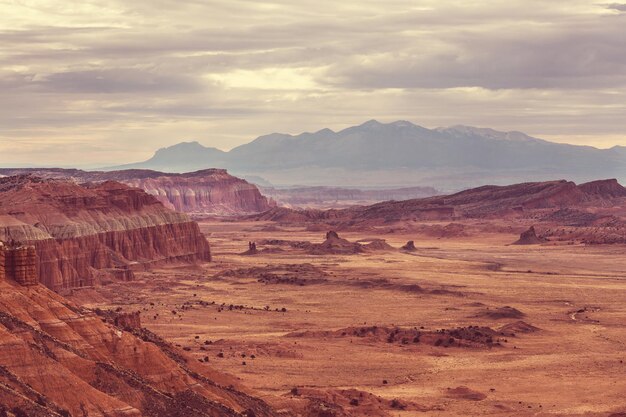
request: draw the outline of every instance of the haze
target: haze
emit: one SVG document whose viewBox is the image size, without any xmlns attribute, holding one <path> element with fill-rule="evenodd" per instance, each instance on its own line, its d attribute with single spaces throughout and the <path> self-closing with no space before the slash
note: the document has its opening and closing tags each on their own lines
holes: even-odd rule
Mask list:
<svg viewBox="0 0 626 417">
<path fill-rule="evenodd" d="M 406 119 L 427 127 L 462 124 L 520 131 L 549 140 L 603 147 L 626 144 L 626 4 L 579 1 L 480 1 L 471 3 L 456 1 L 298 1 L 195 1 L 182 3 L 168 0 L 123 2 L 115 2 L 0 1 L 0 165 L 65 165 L 94 166 L 147 159 L 155 149 L 185 140 L 194 140 L 226 150 L 269 132 L 299 133 L 328 127 L 336 130 L 374 118 L 383 121 Z"/>
</svg>

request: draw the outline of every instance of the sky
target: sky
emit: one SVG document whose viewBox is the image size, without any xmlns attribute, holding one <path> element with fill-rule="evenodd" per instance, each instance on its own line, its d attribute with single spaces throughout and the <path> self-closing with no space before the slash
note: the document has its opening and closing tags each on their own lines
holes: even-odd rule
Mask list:
<svg viewBox="0 0 626 417">
<path fill-rule="evenodd" d="M 338 130 L 373 118 L 383 122 L 406 120 L 430 128 L 460 124 L 523 132 L 549 140 L 602 147 L 626 144 L 626 3 L 567 0 L 510 0 L 506 1 L 406 0 L 291 0 L 131 0 L 0 0 L 0 166 L 43 165 L 93 167 L 145 160 L 158 148 L 192 140 L 226 150 L 272 132 L 295 134 L 327 128 Z"/>
</svg>

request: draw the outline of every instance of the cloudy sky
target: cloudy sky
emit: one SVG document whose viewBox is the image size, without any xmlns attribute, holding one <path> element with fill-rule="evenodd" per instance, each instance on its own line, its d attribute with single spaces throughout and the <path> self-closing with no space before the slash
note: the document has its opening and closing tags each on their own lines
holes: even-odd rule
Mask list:
<svg viewBox="0 0 626 417">
<path fill-rule="evenodd" d="M 384 122 L 405 119 L 429 128 L 461 124 L 521 131 L 550 140 L 605 147 L 626 144 L 626 4 L 573 0 L 452 1 L 448 0 L 314 0 L 130 0 L 0 0 L 0 165 L 106 165 L 147 159 L 155 149 L 182 141 L 197 140 L 205 145 L 228 149 L 270 132 L 299 133 L 329 127 L 336 130 L 374 118 Z"/>
</svg>

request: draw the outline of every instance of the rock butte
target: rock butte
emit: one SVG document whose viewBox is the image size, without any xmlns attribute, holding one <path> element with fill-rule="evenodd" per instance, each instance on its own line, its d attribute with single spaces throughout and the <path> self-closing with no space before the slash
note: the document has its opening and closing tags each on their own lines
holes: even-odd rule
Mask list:
<svg viewBox="0 0 626 417">
<path fill-rule="evenodd" d="M 42 283 L 54 290 L 93 285 L 99 274 L 106 273 L 125 279 L 132 279 L 133 271 L 161 263 L 210 261 L 211 257 L 209 245 L 196 224 L 185 215 L 166 208 L 154 197 L 141 190 L 112 181 L 96 184 L 81 185 L 61 180 L 45 180 L 30 176 L 0 178 L 0 240 L 21 242 L 33 246 L 37 255 L 36 269 Z"/>
<path fill-rule="evenodd" d="M 545 242 L 545 240 L 537 236 L 534 226 L 531 226 L 529 229 L 521 233 L 520 237 L 517 241 L 512 244 L 516 245 L 524 245 L 539 244 Z"/>
</svg>

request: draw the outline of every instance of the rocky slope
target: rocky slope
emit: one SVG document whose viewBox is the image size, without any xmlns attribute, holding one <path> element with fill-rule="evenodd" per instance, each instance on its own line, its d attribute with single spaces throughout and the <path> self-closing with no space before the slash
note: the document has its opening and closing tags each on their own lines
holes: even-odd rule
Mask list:
<svg viewBox="0 0 626 417">
<path fill-rule="evenodd" d="M 565 180 L 534 183 L 525 183 L 506 186 L 484 186 L 449 195 L 402 201 L 389 201 L 367 206 L 354 207 L 340 210 L 293 210 L 286 208 L 275 208 L 255 217 L 260 220 L 267 220 L 285 223 L 317 223 L 338 228 L 391 226 L 401 224 L 405 225 L 417 221 L 445 221 L 469 219 L 476 220 L 517 219 L 555 225 L 570 226 L 580 230 L 585 227 L 594 229 L 585 231 L 584 235 L 588 237 L 592 234 L 593 238 L 583 238 L 574 233 L 576 239 L 604 243 L 614 243 L 626 241 L 626 189 L 613 179 L 592 182 L 579 185 Z"/>
<path fill-rule="evenodd" d="M 221 216 L 257 213 L 267 210 L 272 207 L 272 202 L 262 195 L 256 186 L 242 179 L 232 176 L 224 169 L 208 169 L 182 174 L 171 174 L 148 170 L 130 170 L 105 172 L 101 171 L 85 171 L 74 169 L 35 169 L 0 169 L 0 174 L 9 175 L 19 175 L 30 174 L 45 178 L 68 179 L 78 183 L 91 182 L 117 181 L 135 187 L 142 189 L 156 198 L 168 208 L 192 214 L 217 215 Z"/>
<path fill-rule="evenodd" d="M 118 320 L 118 326 L 108 322 L 108 316 L 100 317 L 91 311 L 80 309 L 41 285 L 26 288 L 7 280 L 0 280 L 0 415 L 55 417 L 64 416 L 117 417 L 144 416 L 148 417 L 257 416 L 271 417 L 275 414 L 265 403 L 246 393 L 233 378 L 219 373 L 189 357 L 149 332 L 136 326 L 139 320 Z"/>
<path fill-rule="evenodd" d="M 17 241 L 35 246 L 38 258 L 37 271 L 44 285 L 56 290 L 93 284 L 99 270 L 127 279 L 132 276 L 132 269 L 145 267 L 158 263 L 210 261 L 209 244 L 199 230 L 198 225 L 185 215 L 166 208 L 154 197 L 140 190 L 112 181 L 81 186 L 65 180 L 44 180 L 30 175 L 0 178 L 0 241 Z"/>
<path fill-rule="evenodd" d="M 506 186 L 485 186 L 464 191 L 451 195 L 394 202 L 385 202 L 365 207 L 359 207 L 343 211 L 343 216 L 348 216 L 355 220 L 377 220 L 381 221 L 423 219 L 480 218 L 489 217 L 520 216 L 544 209 L 560 209 L 568 207 L 587 207 L 620 206 L 626 198 L 626 189 L 615 180 L 611 179 L 577 185 L 573 182 L 564 180 L 533 183 L 525 183 Z"/>
</svg>

